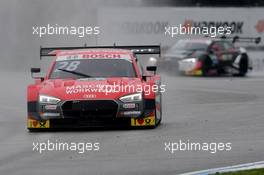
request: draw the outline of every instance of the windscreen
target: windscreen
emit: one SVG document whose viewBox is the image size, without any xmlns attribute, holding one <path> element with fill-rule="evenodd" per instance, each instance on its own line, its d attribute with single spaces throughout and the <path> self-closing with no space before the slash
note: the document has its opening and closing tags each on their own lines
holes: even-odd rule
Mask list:
<svg viewBox="0 0 264 175">
<path fill-rule="evenodd" d="M 79 60 L 68 60 L 58 61 L 56 62 L 54 67 L 50 76 L 50 79 L 64 79 L 68 78 L 77 79 L 81 78 L 98 77 L 136 77 L 135 71 L 133 65 L 129 60 L 123 59 L 81 59 Z"/>
</svg>

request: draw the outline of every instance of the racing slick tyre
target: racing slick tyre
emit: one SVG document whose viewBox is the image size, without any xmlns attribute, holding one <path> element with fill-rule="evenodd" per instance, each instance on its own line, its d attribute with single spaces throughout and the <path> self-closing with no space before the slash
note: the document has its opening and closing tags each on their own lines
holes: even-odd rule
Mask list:
<svg viewBox="0 0 264 175">
<path fill-rule="evenodd" d="M 162 118 L 162 95 L 160 95 L 160 119 L 157 124 L 157 125 L 161 124 Z"/>
<path fill-rule="evenodd" d="M 157 114 L 158 116 L 157 107 L 155 110 L 155 125 L 151 126 L 147 126 L 146 128 L 153 129 L 157 127 L 161 124 L 162 118 L 162 106 L 161 108 L 162 100 L 162 95 L 160 95 L 160 107 L 159 111 L 160 109 L 159 116 L 158 118 Z"/>
<path fill-rule="evenodd" d="M 154 129 L 160 125 L 161 123 L 162 118 L 160 115 L 160 119 L 157 119 L 157 112 L 155 109 L 155 125 L 151 126 L 148 126 L 144 128 Z"/>
<path fill-rule="evenodd" d="M 235 74 L 232 75 L 237 76 L 238 76 L 242 77 L 246 75 L 248 71 L 248 67 L 249 63 L 248 56 L 246 54 L 242 54 L 241 57 L 240 62 L 239 60 L 239 65 L 238 69 L 239 73 Z"/>
<path fill-rule="evenodd" d="M 160 110 L 159 108 L 160 112 L 159 120 L 158 118 L 157 120 L 157 109 L 155 109 L 155 121 L 157 121 L 155 124 L 154 128 L 160 125 L 162 120 L 162 95 L 160 95 Z"/>
<path fill-rule="evenodd" d="M 206 56 L 202 56 L 201 60 L 202 64 L 201 71 L 202 69 L 202 75 L 204 76 L 208 76 L 209 74 L 209 72 L 211 68 L 212 64 L 212 60 L 209 58 L 211 57 L 209 57 L 205 55 Z"/>
</svg>

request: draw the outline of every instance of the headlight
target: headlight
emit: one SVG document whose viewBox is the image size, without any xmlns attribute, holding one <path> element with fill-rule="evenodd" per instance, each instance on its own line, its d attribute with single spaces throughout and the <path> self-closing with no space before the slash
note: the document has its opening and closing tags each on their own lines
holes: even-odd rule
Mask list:
<svg viewBox="0 0 264 175">
<path fill-rule="evenodd" d="M 182 61 L 194 63 L 198 61 L 197 60 L 196 58 L 187 58 L 189 59 L 185 59 Z"/>
<path fill-rule="evenodd" d="M 39 98 L 39 103 L 52 104 L 56 104 L 60 102 L 61 100 L 57 98 L 49 96 L 44 95 L 40 95 Z"/>
<path fill-rule="evenodd" d="M 130 102 L 141 101 L 142 99 L 142 93 L 135 93 L 137 94 L 133 94 L 121 97 L 122 98 L 119 98 L 121 101 L 125 103 Z"/>
</svg>

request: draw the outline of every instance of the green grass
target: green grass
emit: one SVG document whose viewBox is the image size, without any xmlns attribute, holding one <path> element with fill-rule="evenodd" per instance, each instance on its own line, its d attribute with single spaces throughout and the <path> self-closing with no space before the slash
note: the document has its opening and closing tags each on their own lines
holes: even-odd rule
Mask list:
<svg viewBox="0 0 264 175">
<path fill-rule="evenodd" d="M 246 170 L 240 171 L 232 172 L 220 173 L 216 173 L 212 175 L 264 175 L 264 168 L 261 168 L 259 169 Z"/>
</svg>

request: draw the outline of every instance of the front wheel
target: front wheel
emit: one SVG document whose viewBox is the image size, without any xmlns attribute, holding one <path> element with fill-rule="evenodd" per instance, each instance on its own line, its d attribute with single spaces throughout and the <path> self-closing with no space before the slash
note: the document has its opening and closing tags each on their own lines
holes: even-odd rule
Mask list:
<svg viewBox="0 0 264 175">
<path fill-rule="evenodd" d="M 160 95 L 160 99 L 159 110 L 159 114 L 160 112 L 159 116 L 160 114 L 159 119 L 156 125 L 158 126 L 161 122 L 162 120 L 162 95 Z M 157 115 L 157 111 L 156 113 L 157 109 L 156 108 L 155 112 L 156 114 L 154 115 Z"/>
<path fill-rule="evenodd" d="M 212 67 L 212 59 L 211 61 L 210 57 L 206 56 L 204 56 L 201 61 L 202 63 L 202 68 L 201 66 L 202 71 L 202 75 L 205 76 L 207 76 L 208 75 L 210 70 Z"/>
</svg>

